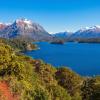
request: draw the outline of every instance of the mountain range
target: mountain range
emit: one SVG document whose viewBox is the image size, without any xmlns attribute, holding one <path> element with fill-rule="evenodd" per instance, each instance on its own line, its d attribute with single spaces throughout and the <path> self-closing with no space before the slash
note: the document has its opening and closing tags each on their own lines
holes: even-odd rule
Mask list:
<svg viewBox="0 0 100 100">
<path fill-rule="evenodd" d="M 79 38 L 100 38 L 100 26 L 97 25 L 97 26 L 90 27 L 82 28 L 75 32 L 61 32 L 53 34 L 52 35 L 59 38 L 66 38 L 64 37 L 72 39 Z"/>
<path fill-rule="evenodd" d="M 100 26 L 92 26 L 94 27 L 89 27 L 83 28 L 77 31 L 71 35 L 71 38 L 100 38 Z"/>
<path fill-rule="evenodd" d="M 35 23 L 30 20 L 23 18 L 22 19 L 18 19 L 16 20 L 12 23 L 8 24 L 0 23 L 0 37 L 5 38 L 19 38 L 19 37 L 23 38 L 27 39 L 26 38 L 34 40 L 41 41 L 41 40 L 43 41 L 47 40 L 45 41 L 51 40 L 56 38 L 57 39 L 64 39 L 64 40 L 68 39 L 70 40 L 80 38 L 84 39 L 93 38 L 100 38 L 100 26 L 98 25 L 91 27 L 82 28 L 75 32 L 71 32 L 67 31 L 63 32 L 59 32 L 54 34 L 48 34 L 50 33 L 46 31 L 42 26 L 37 23 Z"/>
</svg>

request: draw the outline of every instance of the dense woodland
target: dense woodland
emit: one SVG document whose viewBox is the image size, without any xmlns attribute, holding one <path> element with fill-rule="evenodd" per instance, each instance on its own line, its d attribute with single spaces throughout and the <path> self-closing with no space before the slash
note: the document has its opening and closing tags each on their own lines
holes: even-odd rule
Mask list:
<svg viewBox="0 0 100 100">
<path fill-rule="evenodd" d="M 12 95 L 17 98 L 13 99 L 16 100 L 100 100 L 100 78 L 99 76 L 91 77 L 83 77 L 74 72 L 66 67 L 64 67 L 56 68 L 49 64 L 45 63 L 41 60 L 36 60 L 24 55 L 20 52 L 19 51 L 27 50 L 26 48 L 27 42 L 23 41 L 15 40 L 10 40 L 0 39 L 0 82 L 4 82 L 7 83 Z M 1 90 L 0 91 L 0 100 L 10 100 L 5 97 L 5 96 Z M 32 45 L 34 48 L 32 49 L 35 49 L 36 46 Z"/>
</svg>

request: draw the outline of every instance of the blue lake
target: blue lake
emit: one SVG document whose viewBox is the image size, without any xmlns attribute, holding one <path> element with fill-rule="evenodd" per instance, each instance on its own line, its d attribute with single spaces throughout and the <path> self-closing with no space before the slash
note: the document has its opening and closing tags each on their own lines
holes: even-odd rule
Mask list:
<svg viewBox="0 0 100 100">
<path fill-rule="evenodd" d="M 68 67 L 79 74 L 85 76 L 87 76 L 100 75 L 100 44 L 96 44 L 80 43 L 69 42 L 64 44 L 65 45 L 52 44 L 45 42 L 37 42 L 36 44 L 41 48 L 37 50 L 29 51 L 25 52 L 25 54 L 32 57 L 36 59 L 41 59 L 45 61 L 47 63 L 49 63 L 57 67 L 62 66 L 66 66 Z"/>
</svg>

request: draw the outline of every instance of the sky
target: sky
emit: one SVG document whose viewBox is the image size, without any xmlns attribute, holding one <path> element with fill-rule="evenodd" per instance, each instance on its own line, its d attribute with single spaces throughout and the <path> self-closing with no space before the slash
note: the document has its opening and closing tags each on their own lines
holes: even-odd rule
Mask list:
<svg viewBox="0 0 100 100">
<path fill-rule="evenodd" d="M 8 22 L 6 23 L 12 22 L 17 19 L 22 18 L 26 18 L 31 20 L 34 22 L 38 23 L 43 26 L 45 30 L 51 33 L 53 32 L 53 33 L 65 31 L 76 31 L 81 28 L 83 27 L 87 27 L 96 25 L 100 25 L 100 0 L 1 0 L 0 3 L 0 22 Z"/>
</svg>

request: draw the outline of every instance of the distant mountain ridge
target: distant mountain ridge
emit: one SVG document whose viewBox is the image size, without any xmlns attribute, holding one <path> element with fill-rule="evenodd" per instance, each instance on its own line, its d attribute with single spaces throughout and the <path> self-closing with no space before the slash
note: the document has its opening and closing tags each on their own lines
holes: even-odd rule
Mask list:
<svg viewBox="0 0 100 100">
<path fill-rule="evenodd" d="M 30 39 L 38 41 L 52 41 L 53 39 L 57 40 L 58 39 L 64 39 L 64 41 L 75 39 L 80 38 L 100 38 L 100 26 L 98 25 L 91 27 L 82 28 L 79 30 L 75 32 L 71 32 L 67 31 L 63 32 L 59 32 L 54 34 L 49 34 L 42 26 L 38 24 L 33 22 L 30 20 L 23 18 L 22 19 L 18 19 L 12 23 L 8 24 L 6 24 L 0 23 L 0 37 L 5 38 L 21 38 L 19 37 L 26 39 Z"/>
<path fill-rule="evenodd" d="M 64 32 L 60 32 L 53 34 L 54 37 L 65 38 L 70 38 L 68 39 L 72 38 L 70 39 L 81 38 L 100 38 L 100 26 L 98 25 L 96 26 L 91 27 L 81 28 L 81 29 L 77 31 L 72 33 L 73 32 L 66 32 L 68 31 Z"/>
<path fill-rule="evenodd" d="M 89 27 L 83 28 L 77 31 L 71 35 L 71 38 L 100 38 L 100 26 L 92 26 L 94 27 Z"/>
<path fill-rule="evenodd" d="M 53 37 L 61 38 L 65 38 L 71 35 L 73 33 L 71 32 L 66 31 L 64 32 L 59 32 L 51 35 L 55 36 Z"/>
<path fill-rule="evenodd" d="M 12 38 L 21 37 L 30 38 L 34 40 L 41 40 L 51 38 L 51 35 L 40 25 L 36 23 L 34 23 L 30 20 L 24 19 L 18 19 L 13 23 L 8 25 L 4 24 L 0 24 L 0 37 L 7 38 Z"/>
</svg>

